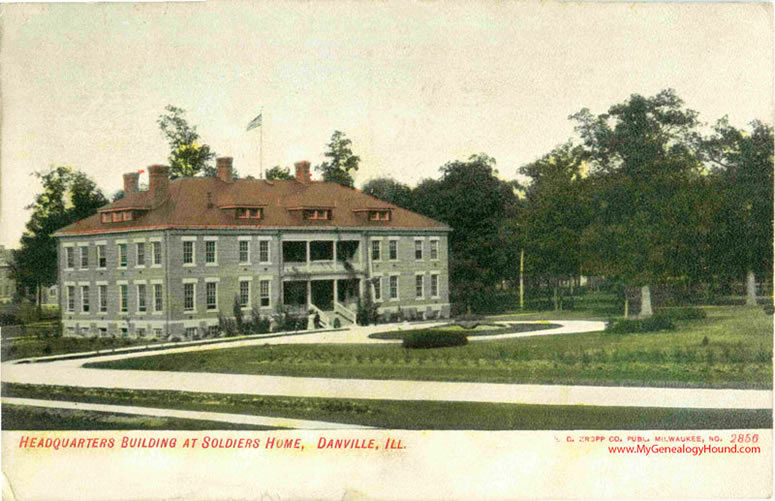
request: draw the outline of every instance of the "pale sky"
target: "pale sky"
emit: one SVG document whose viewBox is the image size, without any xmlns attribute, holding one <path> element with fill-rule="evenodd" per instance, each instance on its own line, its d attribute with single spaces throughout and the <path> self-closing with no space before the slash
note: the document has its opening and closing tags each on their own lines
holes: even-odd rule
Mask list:
<svg viewBox="0 0 775 501">
<path fill-rule="evenodd" d="M 91 175 L 108 196 L 122 185 L 121 174 L 165 162 L 169 151 L 155 121 L 168 103 L 187 109 L 187 118 L 219 155 L 232 156 L 240 175 L 258 174 L 259 130 L 245 131 L 247 123 L 264 107 L 263 153 L 264 169 L 305 159 L 318 164 L 333 130 L 344 130 L 362 160 L 355 184 L 386 174 L 411 185 L 426 177 L 436 177 L 443 163 L 482 152 L 496 158 L 501 178 L 516 179 L 516 170 L 574 135 L 568 116 L 586 106 L 598 114 L 634 93 L 650 95 L 670 86 L 708 123 L 728 114 L 733 125 L 743 126 L 754 118 L 773 122 L 773 72 L 772 13 L 769 4 L 648 4 L 521 2 L 304 2 L 274 3 L 209 1 L 195 4 L 128 4 L 0 5 L 3 34 L 0 55 L 2 94 L 2 140 L 0 152 L 0 244 L 16 247 L 30 212 L 24 210 L 40 187 L 28 173 L 57 164 L 69 164 Z"/>
</svg>

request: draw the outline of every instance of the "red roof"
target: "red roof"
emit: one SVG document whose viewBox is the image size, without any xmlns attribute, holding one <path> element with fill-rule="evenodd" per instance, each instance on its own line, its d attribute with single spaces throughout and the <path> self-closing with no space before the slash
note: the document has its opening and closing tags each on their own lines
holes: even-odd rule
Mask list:
<svg viewBox="0 0 775 501">
<path fill-rule="evenodd" d="M 100 209 L 105 211 L 137 209 L 131 221 L 103 223 L 99 213 L 72 224 L 58 231 L 56 235 L 103 233 L 139 229 L 198 228 L 243 228 L 320 227 L 360 227 L 411 229 L 435 229 L 448 232 L 449 227 L 445 224 L 365 194 L 359 190 L 325 182 L 302 183 L 295 180 L 236 180 L 229 183 L 217 178 L 181 178 L 170 182 L 167 198 L 154 207 L 150 191 L 132 193 Z M 307 220 L 299 208 L 332 208 L 331 220 Z M 237 219 L 235 210 L 240 207 L 263 207 L 263 219 Z M 370 221 L 368 210 L 391 210 L 391 221 Z"/>
</svg>

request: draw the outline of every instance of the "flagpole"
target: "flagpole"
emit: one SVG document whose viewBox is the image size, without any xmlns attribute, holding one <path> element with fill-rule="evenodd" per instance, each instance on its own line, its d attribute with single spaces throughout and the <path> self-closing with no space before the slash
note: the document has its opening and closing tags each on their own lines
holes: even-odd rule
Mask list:
<svg viewBox="0 0 775 501">
<path fill-rule="evenodd" d="M 259 179 L 264 179 L 263 170 L 263 106 L 260 114 L 262 118 L 260 129 L 260 150 L 259 154 L 260 160 L 260 166 Z"/>
</svg>

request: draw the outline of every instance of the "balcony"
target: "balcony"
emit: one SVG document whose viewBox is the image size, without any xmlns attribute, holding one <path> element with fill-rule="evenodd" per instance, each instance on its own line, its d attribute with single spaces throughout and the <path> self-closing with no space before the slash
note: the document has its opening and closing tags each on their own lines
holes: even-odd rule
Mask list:
<svg viewBox="0 0 775 501">
<path fill-rule="evenodd" d="M 289 241 L 283 242 L 283 258 L 284 266 L 283 273 L 287 276 L 334 275 L 346 276 L 365 272 L 365 267 L 359 260 L 359 241 L 341 241 L 325 240 L 323 241 Z"/>
</svg>

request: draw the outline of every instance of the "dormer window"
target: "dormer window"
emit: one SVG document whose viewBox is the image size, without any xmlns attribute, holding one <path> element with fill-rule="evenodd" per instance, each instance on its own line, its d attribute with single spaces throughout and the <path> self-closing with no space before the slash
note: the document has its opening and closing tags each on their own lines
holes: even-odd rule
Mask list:
<svg viewBox="0 0 775 501">
<path fill-rule="evenodd" d="M 369 221 L 390 221 L 391 217 L 391 214 L 389 210 L 375 210 L 369 212 Z"/>
<path fill-rule="evenodd" d="M 305 219 L 310 220 L 330 220 L 331 216 L 331 209 L 305 209 L 303 212 Z"/>
<path fill-rule="evenodd" d="M 236 213 L 238 218 L 243 219 L 263 219 L 263 208 L 238 208 Z"/>
<path fill-rule="evenodd" d="M 102 212 L 101 215 L 101 223 L 115 223 L 125 221 L 133 221 L 135 214 L 135 210 L 112 210 L 114 211 Z"/>
<path fill-rule="evenodd" d="M 114 212 L 113 214 L 112 221 L 115 222 L 119 222 L 123 220 L 122 213 L 120 212 Z"/>
</svg>

